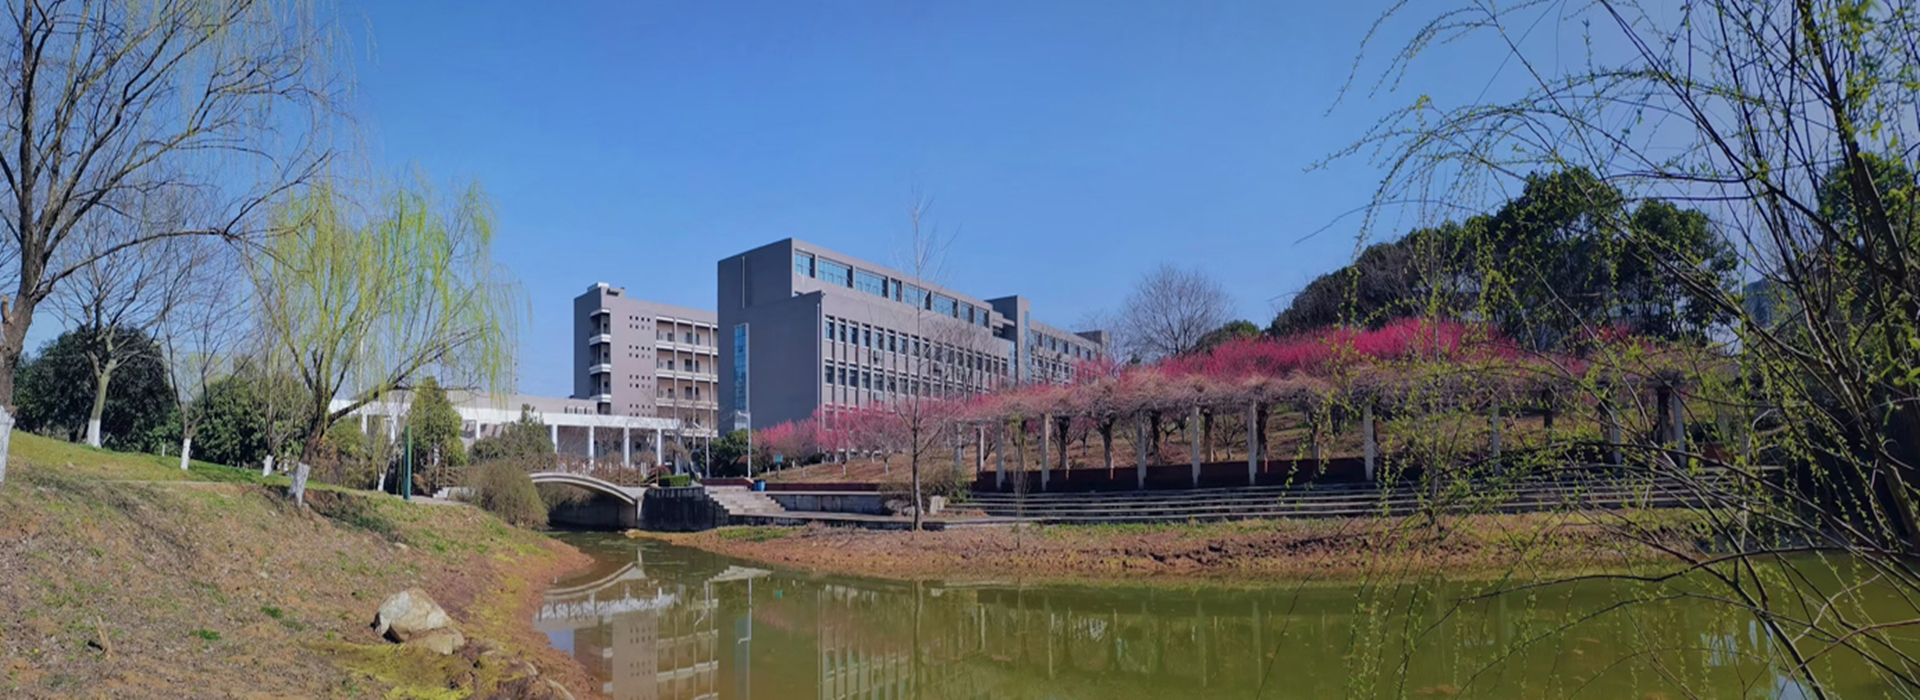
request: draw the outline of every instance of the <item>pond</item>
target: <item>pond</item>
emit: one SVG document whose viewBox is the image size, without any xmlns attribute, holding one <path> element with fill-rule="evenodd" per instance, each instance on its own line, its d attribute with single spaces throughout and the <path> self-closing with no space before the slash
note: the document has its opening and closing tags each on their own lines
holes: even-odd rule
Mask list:
<svg viewBox="0 0 1920 700">
<path fill-rule="evenodd" d="M 1810 695 L 1769 663 L 1769 638 L 1751 616 L 1697 597 L 1673 596 L 1673 588 L 1597 580 L 1479 598 L 1493 584 L 1434 581 L 1380 584 L 1100 585 L 905 582 L 789 572 L 662 543 L 598 534 L 560 535 L 596 557 L 597 565 L 555 584 L 535 621 L 556 646 L 582 662 L 616 700 L 852 698 L 1029 698 L 1115 700 L 1181 698 L 1798 698 Z M 1831 653 L 1817 663 L 1830 696 L 1845 698 L 1900 696 L 1900 692 L 1858 659 Z"/>
</svg>

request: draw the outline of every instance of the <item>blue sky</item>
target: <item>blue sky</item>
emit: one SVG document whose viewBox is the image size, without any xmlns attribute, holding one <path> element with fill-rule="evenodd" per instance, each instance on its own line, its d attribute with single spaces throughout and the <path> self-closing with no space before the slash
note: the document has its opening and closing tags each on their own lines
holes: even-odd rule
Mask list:
<svg viewBox="0 0 1920 700">
<path fill-rule="evenodd" d="M 1279 300 L 1352 256 L 1355 221 L 1340 216 L 1365 203 L 1380 174 L 1360 159 L 1309 172 L 1311 163 L 1350 143 L 1381 114 L 1418 94 L 1357 95 L 1329 113 L 1364 33 L 1380 9 L 1369 3 L 1191 2 L 738 3 L 734 2 L 349 2 L 342 13 L 372 34 L 356 54 L 359 107 L 377 158 L 395 168 L 417 165 L 441 180 L 479 180 L 500 205 L 499 258 L 523 283 L 533 315 L 521 338 L 520 392 L 563 396 L 570 391 L 571 299 L 595 281 L 625 286 L 633 296 L 711 309 L 717 259 L 791 235 L 888 264 L 898 261 L 910 194 L 916 186 L 935 200 L 933 219 L 954 238 L 939 281 L 978 296 L 1027 295 L 1047 322 L 1070 327 L 1091 312 L 1114 307 L 1141 273 L 1162 262 L 1204 268 L 1232 292 L 1240 315 L 1265 326 Z M 1497 61 L 1481 63 L 1468 52 L 1460 60 L 1467 98 L 1482 90 Z M 1413 80 L 1432 89 L 1455 81 L 1445 65 Z"/>
</svg>

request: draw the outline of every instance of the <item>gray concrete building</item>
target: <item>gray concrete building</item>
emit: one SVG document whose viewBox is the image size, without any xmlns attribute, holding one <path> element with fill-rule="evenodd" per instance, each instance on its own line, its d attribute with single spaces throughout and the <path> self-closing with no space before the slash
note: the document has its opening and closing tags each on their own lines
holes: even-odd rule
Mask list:
<svg viewBox="0 0 1920 700">
<path fill-rule="evenodd" d="M 718 264 L 719 392 L 721 425 L 733 430 L 744 408 L 753 427 L 762 427 L 874 405 L 910 396 L 955 397 L 1020 383 L 1067 381 L 1079 362 L 1107 356 L 1107 340 L 1103 331 L 1071 332 L 1033 320 L 1029 301 L 1017 295 L 983 300 L 905 273 L 791 238 L 722 259 Z"/>
<path fill-rule="evenodd" d="M 574 398 L 593 402 L 599 414 L 667 418 L 679 421 L 688 437 L 713 437 L 718 423 L 718 357 L 716 316 L 713 312 L 646 301 L 629 297 L 623 289 L 598 282 L 574 300 Z"/>
</svg>

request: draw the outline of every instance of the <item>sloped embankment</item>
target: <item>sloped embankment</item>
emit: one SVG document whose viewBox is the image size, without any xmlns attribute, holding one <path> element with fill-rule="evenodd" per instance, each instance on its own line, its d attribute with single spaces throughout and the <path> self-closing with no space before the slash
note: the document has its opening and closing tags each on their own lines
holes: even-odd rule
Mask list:
<svg viewBox="0 0 1920 700">
<path fill-rule="evenodd" d="M 0 697 L 466 697 L 516 689 L 503 697 L 548 697 L 544 685 L 515 680 L 534 670 L 587 698 L 593 685 L 574 661 L 550 649 L 528 622 L 542 582 L 585 561 L 584 555 L 535 533 L 511 528 L 475 508 L 413 504 L 366 492 L 316 490 L 311 512 L 295 509 L 282 496 L 283 485 L 224 467 L 201 465 L 183 474 L 173 460 L 92 450 L 16 433 L 7 481 L 0 488 Z M 385 596 L 411 587 L 429 590 L 474 643 L 452 657 L 382 642 L 367 625 Z"/>
</svg>

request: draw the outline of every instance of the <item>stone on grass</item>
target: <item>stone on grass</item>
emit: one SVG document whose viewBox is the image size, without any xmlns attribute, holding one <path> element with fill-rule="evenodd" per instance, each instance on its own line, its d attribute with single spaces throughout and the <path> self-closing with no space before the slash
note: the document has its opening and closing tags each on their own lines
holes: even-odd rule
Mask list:
<svg viewBox="0 0 1920 700">
<path fill-rule="evenodd" d="M 451 626 L 452 620 L 422 589 L 410 588 L 388 598 L 378 609 L 373 625 L 375 634 L 385 637 L 395 642 L 405 642 L 415 637 Z"/>
<path fill-rule="evenodd" d="M 456 628 L 447 627 L 428 632 L 414 637 L 405 643 L 410 646 L 415 646 L 427 649 L 441 655 L 451 655 L 466 645 L 466 639 Z"/>
</svg>

